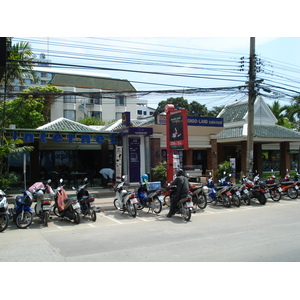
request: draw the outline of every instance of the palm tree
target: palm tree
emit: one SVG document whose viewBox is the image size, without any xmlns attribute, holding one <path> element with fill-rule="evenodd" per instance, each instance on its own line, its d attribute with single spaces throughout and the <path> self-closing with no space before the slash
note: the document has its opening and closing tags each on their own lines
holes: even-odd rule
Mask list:
<svg viewBox="0 0 300 300">
<path fill-rule="evenodd" d="M 294 123 L 294 127 L 297 128 L 298 131 L 300 131 L 300 126 L 299 122 L 300 118 L 300 106 L 299 108 L 300 102 L 300 96 L 295 96 L 292 100 L 288 110 L 287 111 L 286 115 L 289 120 L 293 123 Z"/>
<path fill-rule="evenodd" d="M 284 127 L 291 128 L 292 128 L 292 125 L 287 116 L 287 112 L 289 111 L 289 106 L 281 106 L 278 100 L 275 100 L 272 105 L 268 105 L 271 110 L 276 118 L 277 118 L 277 124 Z"/>
<path fill-rule="evenodd" d="M 14 79 L 18 79 L 21 84 L 23 84 L 26 78 L 30 78 L 35 82 L 37 82 L 39 78 L 36 74 L 33 69 L 33 59 L 34 61 L 32 49 L 30 44 L 26 42 L 20 42 L 12 45 L 12 38 L 8 38 L 8 47 L 7 51 L 8 55 L 7 60 L 6 73 L 2 80 L 1 84 L 4 84 L 7 89 L 12 89 L 11 85 Z"/>
</svg>

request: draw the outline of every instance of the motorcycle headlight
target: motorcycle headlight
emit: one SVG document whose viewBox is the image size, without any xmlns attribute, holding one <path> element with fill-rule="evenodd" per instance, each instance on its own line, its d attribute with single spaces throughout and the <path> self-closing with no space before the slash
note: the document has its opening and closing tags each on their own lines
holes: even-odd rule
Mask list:
<svg viewBox="0 0 300 300">
<path fill-rule="evenodd" d="M 203 192 L 203 193 L 207 194 L 209 190 L 207 186 L 203 186 L 202 190 Z"/>
</svg>

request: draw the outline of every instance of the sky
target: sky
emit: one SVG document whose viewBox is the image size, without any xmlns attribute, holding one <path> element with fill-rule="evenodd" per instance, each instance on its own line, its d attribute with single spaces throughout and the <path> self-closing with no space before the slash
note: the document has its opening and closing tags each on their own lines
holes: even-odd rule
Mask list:
<svg viewBox="0 0 300 300">
<path fill-rule="evenodd" d="M 282 104 L 289 104 L 299 85 L 298 75 L 300 71 L 300 41 L 296 13 L 291 7 L 292 1 L 286 1 L 284 6 L 253 1 L 249 4 L 238 1 L 210 1 L 206 4 L 188 0 L 184 3 L 165 1 L 140 2 L 134 1 L 107 3 L 97 7 L 94 1 L 87 0 L 84 6 L 77 7 L 67 1 L 62 2 L 54 1 L 47 9 L 47 13 L 40 11 L 31 18 L 21 21 L 19 25 L 12 24 L 4 35 L 0 28 L 1 36 L 13 36 L 17 40 L 41 40 L 32 44 L 36 54 L 46 53 L 53 63 L 63 63 L 106 68 L 127 70 L 123 71 L 82 69 L 80 70 L 129 80 L 138 91 L 161 90 L 177 90 L 176 94 L 148 94 L 142 97 L 150 106 L 155 108 L 159 102 L 170 97 L 183 97 L 189 101 L 196 101 L 210 108 L 224 105 L 229 102 L 245 98 L 245 93 L 230 92 L 226 93 L 187 93 L 188 88 L 218 88 L 245 85 L 247 79 L 248 66 L 246 62 L 243 72 L 238 72 L 241 57 L 249 59 L 250 43 L 250 36 L 256 36 L 256 54 L 263 60 L 264 66 L 261 73 L 257 74 L 257 79 L 264 79 L 266 86 L 272 85 L 275 92 L 280 92 L 275 87 L 281 84 L 288 89 L 283 96 L 276 93 Z M 67 58 L 61 53 L 66 51 L 81 55 L 82 60 Z M 159 61 L 166 65 L 145 65 L 145 60 Z M 33 13 L 32 8 L 41 5 L 36 1 L 31 1 L 32 5 L 28 9 L 29 14 Z M 266 102 L 271 104 L 274 100 L 274 92 L 271 97 L 266 93 Z M 66 43 L 80 43 L 80 47 L 66 47 Z M 14 20 L 18 20 L 20 16 L 25 11 L 15 12 Z M 83 43 L 89 43 L 92 48 L 82 48 Z M 95 62 L 95 56 L 102 56 L 101 60 Z M 173 76 L 161 75 L 157 73 L 169 73 Z M 93 59 L 87 60 L 87 55 L 93 55 Z M 208 64 L 218 65 L 203 68 Z M 187 76 L 178 76 L 178 74 L 190 74 Z M 121 59 L 129 61 L 122 64 Z M 143 61 L 137 65 L 137 59 Z M 135 64 L 129 62 L 135 59 Z M 128 70 L 143 72 L 128 72 Z M 118 62 L 111 60 L 118 58 Z M 239 78 L 235 80 L 231 75 Z"/>
</svg>

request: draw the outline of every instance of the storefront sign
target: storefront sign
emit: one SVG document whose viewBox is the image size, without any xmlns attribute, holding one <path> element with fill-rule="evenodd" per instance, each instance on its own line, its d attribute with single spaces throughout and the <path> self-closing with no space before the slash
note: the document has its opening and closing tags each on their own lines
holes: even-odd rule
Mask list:
<svg viewBox="0 0 300 300">
<path fill-rule="evenodd" d="M 57 133 L 53 134 L 52 138 L 47 137 L 47 133 L 44 132 L 40 133 L 39 138 L 40 142 L 45 143 L 49 141 L 54 141 L 52 142 L 59 143 L 65 141 L 68 143 L 76 143 L 79 141 L 74 141 L 77 135 L 73 134 L 68 134 L 67 133 L 66 138 L 61 134 Z M 117 143 L 116 138 L 114 134 L 108 135 L 110 136 L 99 135 L 93 134 L 95 135 L 81 134 L 80 135 L 81 137 L 79 142 L 88 144 L 94 141 L 100 144 L 104 143 L 105 139 L 105 137 L 109 137 L 109 139 L 110 143 L 115 144 Z M 26 143 L 33 143 L 34 141 L 34 134 L 32 133 L 23 133 L 22 135 L 23 137 L 20 136 L 18 131 L 13 131 L 13 139 L 15 140 L 19 138 L 23 140 L 25 144 Z"/>
<path fill-rule="evenodd" d="M 188 117 L 188 125 L 191 126 L 204 126 L 219 127 L 223 127 L 223 118 L 219 118 L 201 117 Z M 166 115 L 159 115 L 158 118 L 158 124 L 161 125 L 165 125 L 166 123 Z"/>
</svg>

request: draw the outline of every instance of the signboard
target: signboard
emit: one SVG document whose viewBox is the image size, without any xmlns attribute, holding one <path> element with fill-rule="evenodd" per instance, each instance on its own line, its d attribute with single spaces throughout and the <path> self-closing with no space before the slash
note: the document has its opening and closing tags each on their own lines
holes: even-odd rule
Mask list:
<svg viewBox="0 0 300 300">
<path fill-rule="evenodd" d="M 177 110 L 169 113 L 168 115 L 167 113 L 167 130 L 169 134 L 168 136 L 168 140 L 170 147 L 169 149 L 174 150 L 187 150 L 188 148 L 188 142 L 187 121 L 187 110 L 185 109 L 180 109 L 182 110 Z"/>
<path fill-rule="evenodd" d="M 122 126 L 125 127 L 129 127 L 130 125 L 130 112 L 123 112 L 122 115 Z"/>
<path fill-rule="evenodd" d="M 115 158 L 116 164 L 115 168 L 116 172 L 115 174 L 116 176 L 116 182 L 121 182 L 122 178 L 122 157 L 123 147 L 121 146 L 116 146 L 116 152 L 115 150 L 116 160 Z"/>
</svg>

